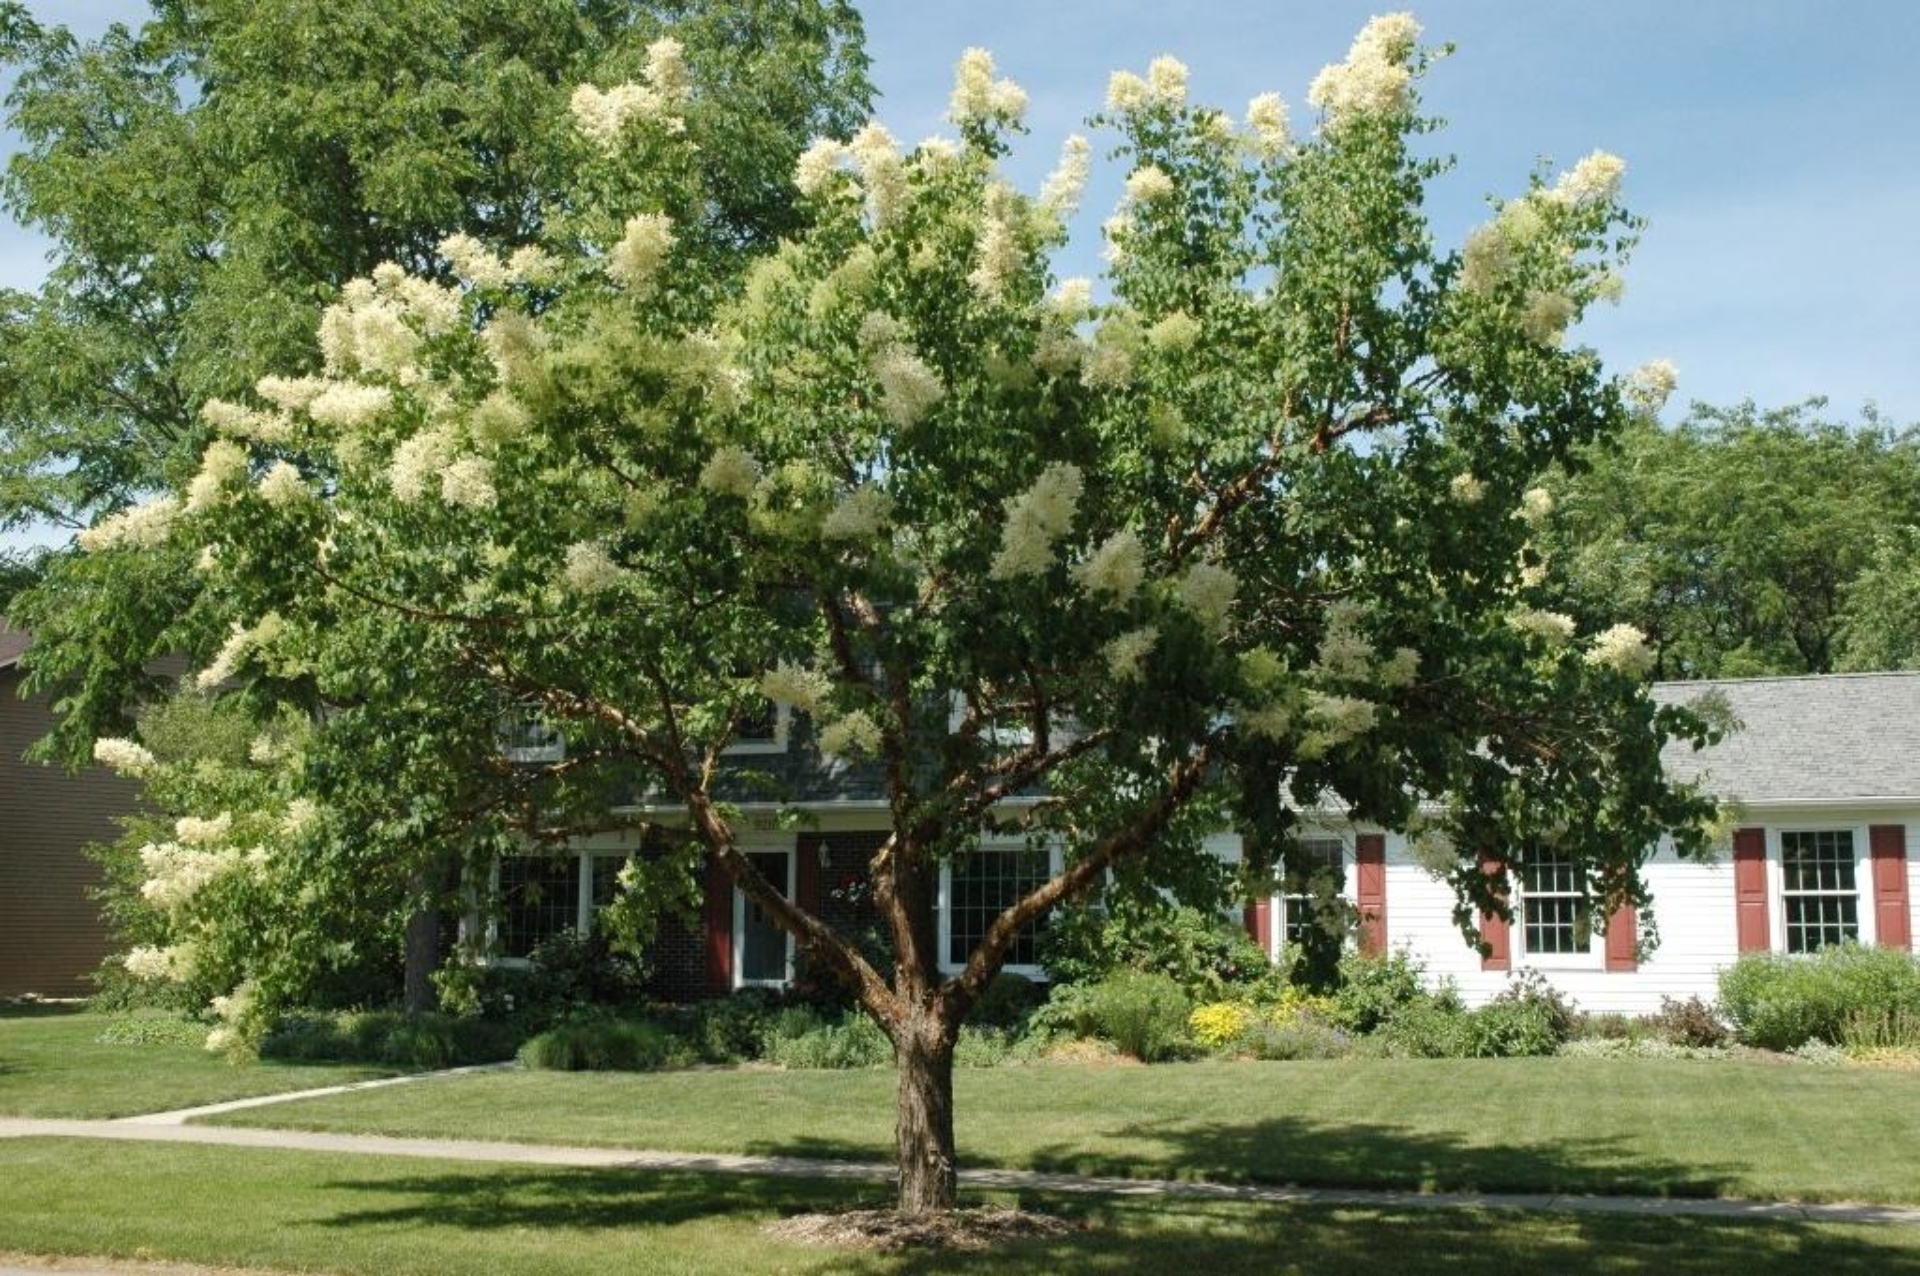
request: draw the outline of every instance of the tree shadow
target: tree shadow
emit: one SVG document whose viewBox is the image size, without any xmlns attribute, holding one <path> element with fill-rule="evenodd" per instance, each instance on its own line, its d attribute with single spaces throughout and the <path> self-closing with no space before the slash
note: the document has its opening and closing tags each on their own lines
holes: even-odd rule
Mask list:
<svg viewBox="0 0 1920 1276">
<path fill-rule="evenodd" d="M 0 1021 L 19 1019 L 37 1019 L 76 1016 L 87 1013 L 87 1005 L 77 1002 L 0 1001 Z"/>
<path fill-rule="evenodd" d="M 1077 1225 L 1065 1238 L 1012 1243 L 987 1254 L 825 1252 L 816 1260 L 821 1270 L 854 1273 L 1013 1273 L 1067 1271 L 1143 1276 L 1204 1267 L 1209 1276 L 1261 1273 L 1377 1273 L 1393 1269 L 1458 1276 L 1499 1276 L 1549 1270 L 1574 1276 L 1656 1271 L 1681 1276 L 1802 1276 L 1811 1270 L 1829 1276 L 1920 1270 L 1920 1250 L 1897 1229 L 1839 1229 L 1802 1223 L 1701 1218 L 1576 1215 L 1493 1210 L 1241 1205 L 1170 1199 L 1105 1200 L 1031 1193 L 994 1193 L 990 1200 L 1063 1216 Z M 760 1221 L 798 1213 L 880 1207 L 891 1203 L 889 1187 L 680 1172 L 516 1168 L 330 1182 L 326 1189 L 366 1195 L 368 1206 L 314 1220 L 322 1228 L 455 1228 L 522 1246 L 600 1232 L 642 1271 L 649 1242 L 669 1248 L 671 1228 L 714 1223 L 742 1230 L 718 1243 L 738 1247 L 739 1270 L 758 1270 L 785 1251 L 757 1232 Z"/>
<path fill-rule="evenodd" d="M 1737 1196 L 1744 1166 L 1695 1160 L 1680 1162 L 1654 1157 L 1624 1138 L 1585 1136 L 1576 1141 L 1490 1146 L 1399 1126 L 1348 1121 L 1272 1117 L 1238 1122 L 1137 1122 L 1111 1132 L 1124 1149 L 1108 1152 L 1062 1142 L 1037 1149 L 1027 1158 L 1034 1169 L 1076 1174 L 1175 1178 L 1341 1188 L 1385 1188 L 1419 1191 L 1622 1194 L 1685 1197 Z"/>
</svg>

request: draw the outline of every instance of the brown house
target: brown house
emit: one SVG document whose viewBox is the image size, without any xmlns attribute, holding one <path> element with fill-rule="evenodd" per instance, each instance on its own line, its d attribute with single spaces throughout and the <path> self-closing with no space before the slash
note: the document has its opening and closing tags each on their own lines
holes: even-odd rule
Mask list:
<svg viewBox="0 0 1920 1276">
<path fill-rule="evenodd" d="M 90 891 L 100 883 L 100 868 L 82 853 L 85 846 L 119 835 L 115 817 L 130 813 L 137 806 L 138 785 L 93 766 L 78 774 L 24 760 L 25 751 L 52 728 L 52 715 L 44 697 L 21 698 L 19 658 L 29 643 L 28 635 L 0 626 L 0 997 L 31 993 L 47 996 L 80 996 L 93 991 L 88 977 L 110 950 L 111 939 Z"/>
</svg>

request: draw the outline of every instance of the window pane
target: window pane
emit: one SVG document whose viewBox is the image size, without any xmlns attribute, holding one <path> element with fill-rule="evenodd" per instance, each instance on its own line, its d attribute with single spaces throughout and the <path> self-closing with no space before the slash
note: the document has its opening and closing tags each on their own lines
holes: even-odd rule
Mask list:
<svg viewBox="0 0 1920 1276">
<path fill-rule="evenodd" d="M 1811 952 L 1825 946 L 1859 939 L 1856 867 L 1852 830 L 1785 831 L 1781 834 L 1783 895 L 1787 951 Z"/>
<path fill-rule="evenodd" d="M 1782 834 L 1782 855 L 1784 883 L 1786 891 L 1855 891 L 1855 858 L 1851 830 L 1788 832 Z"/>
<path fill-rule="evenodd" d="M 1583 897 L 1582 871 L 1566 853 L 1538 848 L 1525 853 L 1519 865 L 1520 891 L 1519 910 L 1524 950 L 1530 954 L 1581 954 L 1589 951 L 1591 944 L 1590 904 Z"/>
<path fill-rule="evenodd" d="M 1009 905 L 1051 877 L 1051 856 L 1046 850 L 1023 848 L 983 848 L 953 862 L 949 870 L 950 916 L 949 964 L 963 965 L 994 919 Z M 1006 958 L 1009 965 L 1037 965 L 1037 923 L 1031 923 L 1020 931 Z"/>
<path fill-rule="evenodd" d="M 1315 923 L 1316 889 L 1323 888 L 1330 893 L 1337 893 L 1344 887 L 1344 865 L 1341 840 L 1337 839 L 1316 839 L 1303 839 L 1301 847 L 1312 866 L 1310 880 L 1296 884 L 1304 889 L 1287 891 L 1283 896 L 1283 941 L 1291 946 L 1300 944 L 1306 931 Z"/>
<path fill-rule="evenodd" d="M 580 867 L 578 857 L 552 858 L 509 856 L 500 863 L 500 892 L 501 918 L 498 930 L 500 952 L 506 957 L 525 958 L 542 942 L 564 930 L 578 927 Z"/>
</svg>

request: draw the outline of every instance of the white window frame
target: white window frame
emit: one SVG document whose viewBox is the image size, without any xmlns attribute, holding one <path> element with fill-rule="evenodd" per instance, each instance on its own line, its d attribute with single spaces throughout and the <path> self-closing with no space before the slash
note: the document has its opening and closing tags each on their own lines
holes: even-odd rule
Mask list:
<svg viewBox="0 0 1920 1276">
<path fill-rule="evenodd" d="M 950 861 L 943 861 L 940 868 L 937 905 L 937 941 L 939 956 L 939 969 L 946 974 L 958 973 L 964 966 L 950 960 L 952 940 L 952 912 L 953 898 Z M 1019 852 L 1035 848 L 1024 838 L 992 837 L 981 840 L 973 853 L 996 853 Z M 1008 963 L 1001 968 L 1003 972 L 1038 980 L 1046 978 L 1044 968 L 1037 963 Z M 1064 869 L 1064 848 L 1056 842 L 1047 848 L 1049 876 L 1058 876 Z"/>
<path fill-rule="evenodd" d="M 735 740 L 722 750 L 722 756 L 744 756 L 781 754 L 787 752 L 790 733 L 791 709 L 789 705 L 776 701 L 774 734 L 772 740 Z"/>
<path fill-rule="evenodd" d="M 1354 839 L 1351 835 L 1329 830 L 1316 830 L 1297 838 L 1301 842 L 1329 842 L 1338 844 L 1342 871 L 1340 896 L 1350 904 L 1357 904 L 1357 853 Z M 1285 949 L 1290 899 L 1295 898 L 1278 889 L 1270 898 L 1269 911 L 1271 922 L 1268 940 L 1268 959 L 1277 963 Z"/>
<path fill-rule="evenodd" d="M 793 933 L 781 930 L 785 951 L 784 976 L 774 980 L 744 978 L 745 927 L 747 896 L 736 884 L 732 890 L 732 918 L 730 936 L 730 984 L 734 990 L 751 987 L 781 989 L 789 987 L 793 982 L 797 956 Z M 787 867 L 786 898 L 792 902 L 797 891 L 797 836 L 787 835 L 768 837 L 738 839 L 738 849 L 742 855 L 769 854 L 785 854 Z"/>
<path fill-rule="evenodd" d="M 507 762 L 514 764 L 552 764 L 566 761 L 566 741 L 564 733 L 560 729 L 542 721 L 531 705 L 517 704 L 496 723 L 496 735 L 499 739 L 501 754 Z M 536 744 L 511 744 L 508 727 L 518 728 L 526 725 L 530 722 L 540 722 L 552 738 L 546 743 Z"/>
<path fill-rule="evenodd" d="M 1796 956 L 1811 955 L 1791 953 L 1787 947 L 1784 833 L 1846 832 L 1851 836 L 1854 853 L 1854 872 L 1857 927 L 1856 943 L 1865 947 L 1877 943 L 1875 900 L 1872 891 L 1872 869 L 1868 825 L 1842 820 L 1800 822 L 1765 826 L 1766 843 L 1770 949 L 1778 953 Z"/>
<path fill-rule="evenodd" d="M 584 936 L 591 934 L 591 860 L 594 854 L 589 850 L 581 849 L 573 852 L 578 878 L 576 891 L 574 928 Z M 499 918 L 493 910 L 489 910 L 485 926 L 484 937 L 488 965 L 511 969 L 531 969 L 531 958 L 501 955 L 493 951 L 499 942 Z M 509 856 L 501 855 L 494 857 L 490 871 L 489 894 L 495 901 L 499 898 L 501 866 Z M 533 853 L 519 858 L 537 858 L 556 862 L 565 857 Z"/>
<path fill-rule="evenodd" d="M 1512 962 L 1543 970 L 1605 970 L 1605 934 L 1599 912 L 1599 901 L 1590 899 L 1586 902 L 1590 912 L 1588 945 L 1584 952 L 1533 953 L 1526 944 L 1526 884 L 1523 852 L 1511 871 L 1513 922 L 1509 928 Z M 1568 898 L 1566 892 L 1546 892 L 1544 898 Z"/>
</svg>

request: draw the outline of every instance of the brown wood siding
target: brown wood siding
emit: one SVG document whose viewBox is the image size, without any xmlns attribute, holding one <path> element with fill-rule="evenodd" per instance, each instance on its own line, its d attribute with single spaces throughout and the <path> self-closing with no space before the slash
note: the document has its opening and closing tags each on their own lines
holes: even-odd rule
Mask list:
<svg viewBox="0 0 1920 1276">
<path fill-rule="evenodd" d="M 78 775 L 24 761 L 22 753 L 51 727 L 51 716 L 43 700 L 19 700 L 19 671 L 0 670 L 0 997 L 33 993 L 48 996 L 84 996 L 94 989 L 88 977 L 112 948 L 91 891 L 100 881 L 99 867 L 81 852 L 88 843 L 109 840 L 120 832 L 114 818 L 134 810 L 138 786 L 95 766 Z"/>
</svg>

